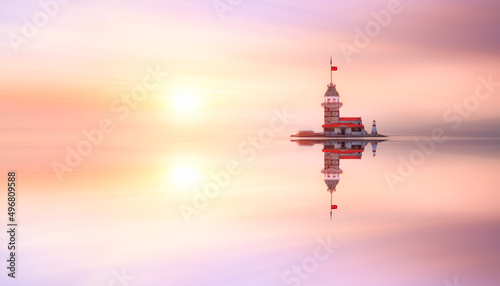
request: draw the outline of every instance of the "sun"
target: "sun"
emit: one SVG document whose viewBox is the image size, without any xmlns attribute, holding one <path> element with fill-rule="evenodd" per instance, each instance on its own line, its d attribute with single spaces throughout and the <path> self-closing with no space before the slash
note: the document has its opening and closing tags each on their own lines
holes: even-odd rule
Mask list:
<svg viewBox="0 0 500 286">
<path fill-rule="evenodd" d="M 173 88 L 170 92 L 169 96 L 170 102 L 170 106 L 176 111 L 182 113 L 188 113 L 193 112 L 197 109 L 200 104 L 201 100 L 200 93 L 198 89 L 193 87 L 181 86 L 183 87 L 179 87 Z"/>
<path fill-rule="evenodd" d="M 202 176 L 200 170 L 195 166 L 191 164 L 187 164 L 183 163 L 185 164 L 181 164 L 174 166 L 171 170 L 170 175 L 171 179 L 175 186 L 179 189 L 190 189 L 195 187 L 199 182 Z"/>
</svg>

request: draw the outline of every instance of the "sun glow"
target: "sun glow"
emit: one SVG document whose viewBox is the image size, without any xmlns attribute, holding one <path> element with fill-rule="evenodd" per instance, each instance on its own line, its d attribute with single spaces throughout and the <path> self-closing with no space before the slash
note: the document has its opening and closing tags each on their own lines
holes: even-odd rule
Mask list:
<svg viewBox="0 0 500 286">
<path fill-rule="evenodd" d="M 202 175 L 199 169 L 193 165 L 189 164 L 179 164 L 181 165 L 174 166 L 171 170 L 170 177 L 171 175 L 171 180 L 175 187 L 179 189 L 185 190 L 194 188 L 198 184 L 202 177 Z"/>
<path fill-rule="evenodd" d="M 175 110 L 181 113 L 189 113 L 195 111 L 198 107 L 201 101 L 200 93 L 199 90 L 193 87 L 187 87 L 183 86 L 185 87 L 181 87 L 173 88 L 170 92 L 169 96 L 170 102 L 170 106 Z"/>
</svg>

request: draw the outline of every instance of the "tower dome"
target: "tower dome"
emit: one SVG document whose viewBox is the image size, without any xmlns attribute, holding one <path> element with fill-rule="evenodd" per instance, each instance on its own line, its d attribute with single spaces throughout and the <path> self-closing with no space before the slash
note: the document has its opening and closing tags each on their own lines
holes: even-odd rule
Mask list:
<svg viewBox="0 0 500 286">
<path fill-rule="evenodd" d="M 328 88 L 324 95 L 324 97 L 331 97 L 329 96 L 335 97 L 339 97 L 339 94 L 337 90 L 336 91 L 336 86 L 335 84 L 332 84 L 328 85 Z"/>
<path fill-rule="evenodd" d="M 339 180 L 324 180 L 328 188 L 327 190 L 330 191 L 335 191 L 337 184 L 338 186 Z"/>
<path fill-rule="evenodd" d="M 338 166 L 339 162 L 338 155 L 329 154 L 328 152 L 325 152 L 325 168 L 321 172 L 324 176 L 324 181 L 328 188 L 328 191 L 333 190 L 335 190 L 337 185 L 338 185 L 340 179 L 339 175 L 343 173 L 342 168 L 341 170 Z"/>
</svg>

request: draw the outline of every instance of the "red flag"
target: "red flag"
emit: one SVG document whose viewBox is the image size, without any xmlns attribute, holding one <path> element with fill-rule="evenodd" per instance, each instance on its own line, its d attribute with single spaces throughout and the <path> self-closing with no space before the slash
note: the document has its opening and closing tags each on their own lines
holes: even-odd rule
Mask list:
<svg viewBox="0 0 500 286">
<path fill-rule="evenodd" d="M 337 71 L 337 66 L 331 66 L 331 70 L 333 71 Z"/>
<path fill-rule="evenodd" d="M 337 205 L 331 205 L 331 209 L 337 209 Z"/>
</svg>

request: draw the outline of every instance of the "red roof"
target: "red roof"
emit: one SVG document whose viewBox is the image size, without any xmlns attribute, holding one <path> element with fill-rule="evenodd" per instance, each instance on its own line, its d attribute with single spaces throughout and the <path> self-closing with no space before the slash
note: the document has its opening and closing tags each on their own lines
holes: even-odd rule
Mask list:
<svg viewBox="0 0 500 286">
<path fill-rule="evenodd" d="M 361 159 L 361 156 L 339 156 L 339 159 Z"/>
<path fill-rule="evenodd" d="M 337 154 L 353 154 L 357 153 L 362 152 L 365 150 L 363 149 L 349 149 L 342 151 L 343 150 L 333 149 L 323 149 L 323 152 L 327 152 Z"/>
<path fill-rule="evenodd" d="M 342 121 L 361 121 L 361 117 L 340 117 L 339 120 Z"/>
<path fill-rule="evenodd" d="M 364 125 L 360 124 L 348 123 L 332 123 L 334 124 L 322 125 L 322 127 L 359 127 L 364 128 Z"/>
</svg>

